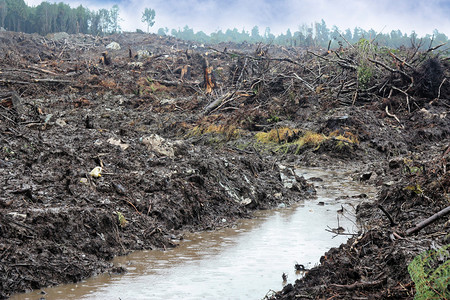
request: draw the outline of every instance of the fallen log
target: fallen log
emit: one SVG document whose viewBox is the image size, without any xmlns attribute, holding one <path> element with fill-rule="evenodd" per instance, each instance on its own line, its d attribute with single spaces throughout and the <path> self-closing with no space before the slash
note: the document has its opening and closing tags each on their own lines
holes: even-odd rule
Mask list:
<svg viewBox="0 0 450 300">
<path fill-rule="evenodd" d="M 205 108 L 203 114 L 205 115 L 209 113 L 213 110 L 219 106 L 225 101 L 233 96 L 234 94 L 233 92 L 229 92 L 220 97 L 215 100 L 206 107 Z"/>
<path fill-rule="evenodd" d="M 410 235 L 414 233 L 419 231 L 427 226 L 441 217 L 446 215 L 450 213 L 450 206 L 449 206 L 444 209 L 436 213 L 430 217 L 423 221 L 419 223 L 414 227 L 409 229 L 406 231 L 406 235 Z"/>
</svg>

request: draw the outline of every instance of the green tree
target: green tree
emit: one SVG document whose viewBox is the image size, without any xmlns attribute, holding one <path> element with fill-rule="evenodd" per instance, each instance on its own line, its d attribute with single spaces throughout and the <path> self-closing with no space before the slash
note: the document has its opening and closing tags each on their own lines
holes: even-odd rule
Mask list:
<svg viewBox="0 0 450 300">
<path fill-rule="evenodd" d="M 111 24 L 110 14 L 108 10 L 106 9 L 100 9 L 98 12 L 98 22 L 99 20 L 98 29 L 99 33 L 103 33 L 104 34 L 110 32 L 110 22 Z"/>
<path fill-rule="evenodd" d="M 165 36 L 166 34 L 165 28 L 159 28 L 157 32 L 157 34 L 161 36 Z"/>
<path fill-rule="evenodd" d="M 68 31 L 69 20 L 70 10 L 70 6 L 61 2 L 58 5 L 57 9 L 58 9 L 56 21 L 57 31 L 66 32 Z"/>
<path fill-rule="evenodd" d="M 0 1 L 0 27 L 4 27 L 4 22 L 8 11 L 7 6 L 7 4 L 5 0 L 1 0 L 3 1 Z"/>
<path fill-rule="evenodd" d="M 5 28 L 14 31 L 21 31 L 26 19 L 28 6 L 25 4 L 24 0 L 6 0 L 7 8 L 7 14 L 5 20 Z"/>
<path fill-rule="evenodd" d="M 326 25 L 325 21 L 322 18 L 321 23 L 315 23 L 315 35 L 316 43 L 317 45 L 325 47 L 328 43 L 329 42 L 329 38 L 330 32 Z"/>
<path fill-rule="evenodd" d="M 37 6 L 36 9 L 35 16 L 36 20 L 35 25 L 36 23 L 36 28 L 40 34 L 45 34 L 49 33 L 53 31 L 53 25 L 56 18 L 56 15 L 55 4 L 51 4 L 47 2 L 43 2 Z"/>
<path fill-rule="evenodd" d="M 79 32 L 86 33 L 88 32 L 88 23 L 89 11 L 81 5 L 77 7 L 75 11 L 76 17 L 76 33 L 81 33 Z"/>
<path fill-rule="evenodd" d="M 109 12 L 110 20 L 109 25 L 110 23 L 110 32 L 115 33 L 120 32 L 121 30 L 121 26 L 120 28 L 119 22 L 121 19 L 119 16 L 119 9 L 118 5 L 114 5 L 110 10 Z"/>
<path fill-rule="evenodd" d="M 142 15 L 141 21 L 147 24 L 147 33 L 149 32 L 149 28 L 153 26 L 155 22 L 154 20 L 155 18 L 155 10 L 153 9 L 145 8 L 145 9 Z"/>
<path fill-rule="evenodd" d="M 254 26 L 251 31 L 251 41 L 254 42 L 259 42 L 261 39 L 261 37 L 259 33 L 259 29 L 258 26 Z"/>
</svg>

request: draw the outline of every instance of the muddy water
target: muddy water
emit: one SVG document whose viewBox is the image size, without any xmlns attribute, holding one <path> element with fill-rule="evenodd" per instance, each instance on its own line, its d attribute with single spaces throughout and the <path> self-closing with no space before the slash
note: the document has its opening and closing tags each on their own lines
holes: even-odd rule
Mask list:
<svg viewBox="0 0 450 300">
<path fill-rule="evenodd" d="M 318 199 L 311 200 L 286 208 L 279 208 L 271 211 L 259 212 L 254 220 L 241 220 L 236 226 L 212 232 L 205 232 L 186 235 L 177 248 L 166 251 L 139 251 L 125 257 L 116 258 L 114 262 L 125 266 L 129 272 L 124 275 L 111 275 L 105 274 L 77 283 L 45 289 L 46 295 L 39 294 L 40 291 L 14 296 L 13 299 L 83 299 L 262 299 L 271 289 L 279 290 L 283 287 L 282 274 L 286 273 L 288 277 L 287 282 L 293 282 L 302 275 L 295 272 L 294 266 L 297 262 L 309 268 L 318 263 L 320 256 L 330 248 L 344 243 L 349 236 L 331 234 L 327 229 L 343 227 L 348 234 L 356 231 L 352 206 L 362 200 L 350 197 L 364 193 L 372 198 L 374 190 L 351 180 L 350 174 L 310 169 L 296 171 L 306 178 L 318 177 L 324 181 L 315 181 Z M 336 213 L 343 206 L 345 210 L 344 215 Z"/>
</svg>

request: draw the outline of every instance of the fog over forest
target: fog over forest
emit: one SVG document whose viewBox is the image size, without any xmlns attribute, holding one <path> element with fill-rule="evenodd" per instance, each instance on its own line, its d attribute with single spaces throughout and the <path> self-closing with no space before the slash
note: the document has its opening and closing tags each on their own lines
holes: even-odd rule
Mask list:
<svg viewBox="0 0 450 300">
<path fill-rule="evenodd" d="M 72 33 L 109 34 L 125 31 L 151 32 L 204 43 L 214 43 L 226 41 L 239 42 L 263 42 L 291 46 L 326 46 L 332 40 L 332 47 L 336 47 L 345 40 L 353 43 L 362 38 L 376 39 L 379 44 L 394 47 L 411 44 L 411 40 L 415 41 L 423 37 L 423 44 L 427 46 L 447 42 L 450 25 L 450 3 L 446 1 L 397 1 L 394 9 L 390 1 L 308 1 L 230 1 L 225 4 L 220 1 L 211 0 L 167 1 L 153 1 L 149 3 L 132 0 L 100 0 L 94 1 L 72 0 L 56 3 L 37 0 L 0 0 L 0 26 L 8 30 L 44 34 L 61 31 Z M 142 20 L 142 14 L 146 8 L 155 11 L 150 24 Z"/>
</svg>

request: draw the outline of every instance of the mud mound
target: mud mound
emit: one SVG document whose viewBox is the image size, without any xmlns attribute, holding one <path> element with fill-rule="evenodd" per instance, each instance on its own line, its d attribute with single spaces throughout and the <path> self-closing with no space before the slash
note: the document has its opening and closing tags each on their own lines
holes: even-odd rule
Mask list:
<svg viewBox="0 0 450 300">
<path fill-rule="evenodd" d="M 108 259 L 138 249 L 162 249 L 175 246 L 174 240 L 182 238 L 183 231 L 211 229 L 231 225 L 236 218 L 250 217 L 253 210 L 271 208 L 282 202 L 288 204 L 313 195 L 314 188 L 284 165 L 353 168 L 356 180 L 368 180 L 382 189 L 377 204 L 360 207 L 360 218 L 366 226 L 359 237 L 324 256 L 320 267 L 276 296 L 288 298 L 306 292 L 315 297 L 347 298 L 351 296 L 412 297 L 413 288 L 405 269 L 416 253 L 433 242 L 443 244 L 445 235 L 435 235 L 435 230 L 447 230 L 442 220 L 415 236 L 402 234 L 422 217 L 445 207 L 448 188 L 449 103 L 449 62 L 431 51 L 418 55 L 417 49 L 408 49 L 406 53 L 381 52 L 368 41 L 362 41 L 358 46 L 320 54 L 297 48 L 286 49 L 273 45 L 224 44 L 214 48 L 150 34 L 123 34 L 104 37 L 60 34 L 45 37 L 0 31 L 0 74 L 0 180 L 5 183 L 0 188 L 0 299 L 12 293 L 64 282 L 76 281 L 111 268 Z M 393 216 L 398 227 L 392 229 L 378 203 Z M 120 49 L 106 49 L 111 42 L 120 43 Z M 261 133 L 267 136 L 265 144 L 256 137 Z M 303 140 L 307 133 L 316 140 Z"/>
</svg>

